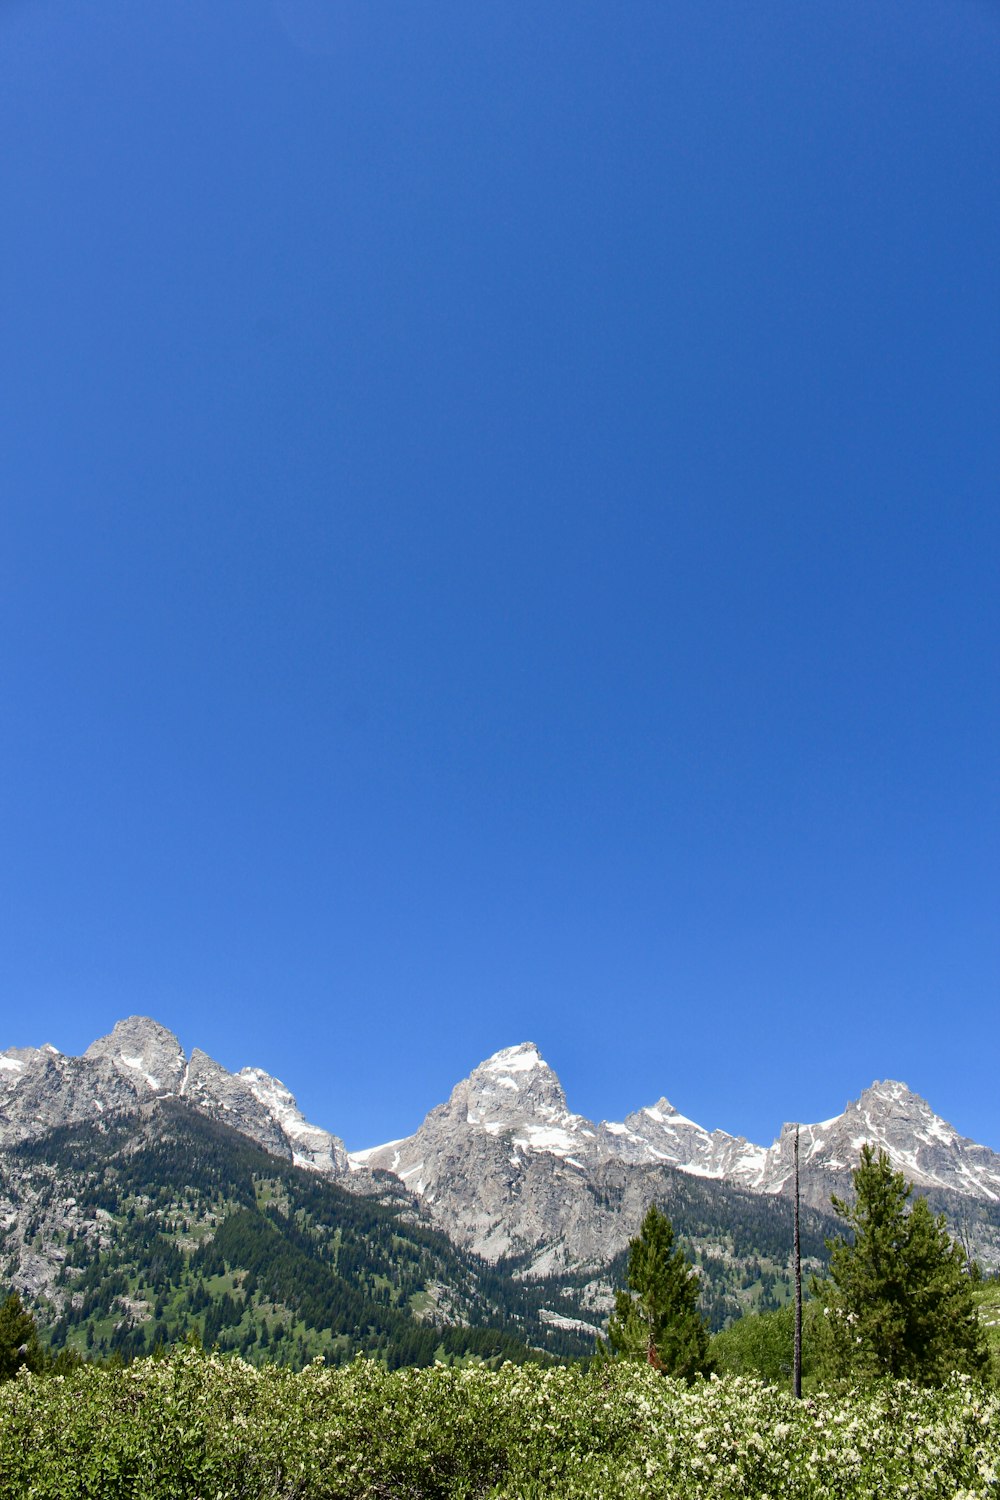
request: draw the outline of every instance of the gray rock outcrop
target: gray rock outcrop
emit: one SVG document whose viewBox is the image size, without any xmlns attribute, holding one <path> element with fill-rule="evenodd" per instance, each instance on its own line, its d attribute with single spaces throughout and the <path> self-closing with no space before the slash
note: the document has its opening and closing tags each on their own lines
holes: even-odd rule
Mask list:
<svg viewBox="0 0 1000 1500">
<path fill-rule="evenodd" d="M 0 1054 L 0 1146 L 37 1137 L 60 1126 L 98 1119 L 107 1112 L 132 1111 L 151 1098 L 175 1096 L 212 1118 L 222 1120 L 274 1155 L 335 1178 L 348 1171 L 346 1148 L 340 1139 L 305 1120 L 288 1088 L 262 1071 L 251 1067 L 232 1074 L 197 1047 L 188 1061 L 176 1035 L 149 1017 L 133 1016 L 118 1022 L 109 1034 L 92 1042 L 81 1057 L 66 1056 L 50 1045 L 37 1048 L 11 1048 Z"/>
</svg>

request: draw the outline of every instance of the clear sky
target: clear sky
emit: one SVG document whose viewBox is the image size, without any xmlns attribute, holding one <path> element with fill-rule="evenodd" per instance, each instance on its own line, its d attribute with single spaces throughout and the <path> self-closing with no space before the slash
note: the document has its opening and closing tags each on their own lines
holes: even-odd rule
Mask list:
<svg viewBox="0 0 1000 1500">
<path fill-rule="evenodd" d="M 535 1039 L 581 1113 L 613 1119 L 664 1094 L 689 1117 L 769 1143 L 785 1120 L 829 1117 L 875 1078 L 901 1077 L 963 1131 L 1000 1150 L 1000 508 L 1000 8 L 991 0 L 651 0 L 426 0 L 4 0 L 0 24 L 0 1045 L 52 1043 L 74 1053 L 127 1013 L 149 1013 L 232 1068 L 254 1062 L 284 1079 L 310 1117 L 359 1146 L 407 1133 L 480 1060 L 500 1046 Z"/>
</svg>

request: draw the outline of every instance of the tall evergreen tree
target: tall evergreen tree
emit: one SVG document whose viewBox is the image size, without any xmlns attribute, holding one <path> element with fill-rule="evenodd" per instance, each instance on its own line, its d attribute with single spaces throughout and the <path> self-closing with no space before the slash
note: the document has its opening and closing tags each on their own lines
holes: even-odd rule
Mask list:
<svg viewBox="0 0 1000 1500">
<path fill-rule="evenodd" d="M 923 1384 L 940 1384 L 952 1370 L 981 1375 L 988 1368 L 988 1355 L 971 1291 L 971 1280 L 962 1249 L 948 1236 L 943 1215 L 935 1217 L 921 1196 L 908 1205 L 913 1185 L 892 1168 L 887 1154 L 866 1144 L 853 1177 L 856 1198 L 853 1205 L 833 1196 L 833 1208 L 853 1233 L 853 1243 L 843 1238 L 828 1242 L 831 1253 L 830 1280 L 813 1284 L 829 1315 L 834 1364 L 838 1374 L 908 1378 Z"/>
<path fill-rule="evenodd" d="M 680 1248 L 675 1249 L 672 1222 L 654 1205 L 649 1206 L 638 1235 L 630 1242 L 627 1281 L 629 1290 L 616 1292 L 615 1310 L 608 1324 L 608 1342 L 612 1351 L 620 1357 L 646 1360 L 663 1373 L 689 1380 L 710 1370 L 708 1327 L 697 1306 L 699 1291 L 698 1276 Z"/>
<path fill-rule="evenodd" d="M 33 1318 L 24 1308 L 17 1292 L 13 1292 L 0 1307 L 0 1380 L 11 1378 L 23 1365 L 33 1370 L 40 1369 L 44 1362 Z"/>
</svg>

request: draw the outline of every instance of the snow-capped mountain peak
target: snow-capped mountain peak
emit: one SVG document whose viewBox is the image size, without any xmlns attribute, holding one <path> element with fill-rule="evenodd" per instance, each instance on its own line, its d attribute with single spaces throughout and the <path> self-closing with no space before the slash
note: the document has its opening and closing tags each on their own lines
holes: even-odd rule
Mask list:
<svg viewBox="0 0 1000 1500">
<path fill-rule="evenodd" d="M 597 1128 L 589 1121 L 569 1110 L 560 1080 L 530 1041 L 495 1052 L 457 1085 L 443 1111 L 445 1116 L 493 1136 L 509 1136 L 514 1147 L 526 1151 L 544 1151 L 570 1160 L 590 1156 L 597 1141 Z"/>
<path fill-rule="evenodd" d="M 693 1125 L 697 1129 L 704 1129 L 681 1114 L 666 1098 L 661 1096 L 655 1105 L 642 1107 L 641 1113 L 645 1115 L 656 1124 L 663 1124 L 668 1122 L 676 1124 Z"/>
<path fill-rule="evenodd" d="M 352 1167 L 386 1168 L 397 1173 L 413 1192 L 431 1194 L 441 1166 L 455 1156 L 460 1140 L 496 1139 L 509 1166 L 522 1167 L 527 1157 L 540 1152 L 559 1158 L 575 1168 L 582 1168 L 602 1154 L 598 1129 L 592 1122 L 569 1110 L 560 1080 L 532 1042 L 525 1042 L 496 1051 L 456 1085 L 447 1101 L 433 1109 L 414 1135 L 351 1155 Z"/>
<path fill-rule="evenodd" d="M 611 1154 L 633 1161 L 655 1162 L 676 1167 L 694 1175 L 728 1179 L 753 1186 L 760 1181 L 765 1154 L 763 1148 L 719 1130 L 710 1132 L 678 1111 L 664 1096 L 653 1105 L 647 1106 L 627 1116 L 623 1124 L 604 1122 L 601 1130 L 612 1140 Z"/>
<path fill-rule="evenodd" d="M 846 1106 L 842 1114 L 816 1124 L 799 1126 L 800 1163 L 812 1180 L 807 1193 L 819 1205 L 826 1206 L 832 1180 L 837 1177 L 849 1186 L 849 1174 L 858 1164 L 860 1151 L 866 1144 L 887 1153 L 893 1166 L 920 1190 L 938 1189 L 1000 1202 L 1000 1155 L 959 1135 L 958 1130 L 934 1113 L 927 1101 L 899 1080 L 875 1081 Z M 768 1151 L 761 1184 L 769 1191 L 784 1191 L 792 1179 L 795 1126 L 788 1124 Z"/>
<path fill-rule="evenodd" d="M 524 1120 L 536 1117 L 552 1120 L 568 1115 L 566 1099 L 558 1077 L 540 1055 L 535 1044 L 528 1042 L 498 1051 L 476 1067 L 470 1075 L 456 1086 L 449 1101 L 458 1109 L 466 1108 L 469 1123 L 496 1133 Z"/>
<path fill-rule="evenodd" d="M 912 1092 L 906 1083 L 896 1080 L 875 1080 L 859 1097 L 859 1103 L 867 1098 L 891 1101 L 920 1098 Z"/>
<path fill-rule="evenodd" d="M 330 1175 L 339 1175 L 348 1169 L 347 1153 L 342 1141 L 328 1132 L 307 1122 L 289 1089 L 280 1081 L 257 1067 L 244 1067 L 237 1076 L 244 1080 L 255 1097 L 278 1123 L 292 1147 L 294 1161 L 298 1165 Z"/>
<path fill-rule="evenodd" d="M 549 1066 L 541 1057 L 537 1045 L 533 1042 L 528 1041 L 516 1045 L 501 1049 L 483 1062 L 476 1071 L 484 1073 L 492 1073 L 502 1077 L 543 1069 L 551 1073 Z"/>
</svg>

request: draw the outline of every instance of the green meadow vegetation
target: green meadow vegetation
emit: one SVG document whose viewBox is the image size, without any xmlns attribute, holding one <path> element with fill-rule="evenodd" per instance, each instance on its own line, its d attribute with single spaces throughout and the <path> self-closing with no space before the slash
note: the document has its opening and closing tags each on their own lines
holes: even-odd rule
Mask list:
<svg viewBox="0 0 1000 1500">
<path fill-rule="evenodd" d="M 779 1495 L 785 1500 L 851 1500 L 911 1496 L 980 1500 L 997 1495 L 1000 1469 L 1000 1399 L 993 1389 L 959 1374 L 937 1389 L 890 1381 L 845 1393 L 820 1393 L 797 1402 L 785 1391 L 746 1376 L 679 1381 L 638 1362 L 620 1361 L 601 1368 L 516 1366 L 391 1370 L 365 1356 L 337 1369 L 315 1364 L 299 1372 L 190 1349 L 112 1370 L 85 1365 L 61 1377 L 22 1373 L 0 1386 L 0 1494 L 50 1500 L 382 1500 L 392 1497 L 491 1497 L 495 1500 L 539 1500 L 543 1495 L 594 1500 L 636 1500 L 646 1496 L 733 1500 Z"/>
</svg>

